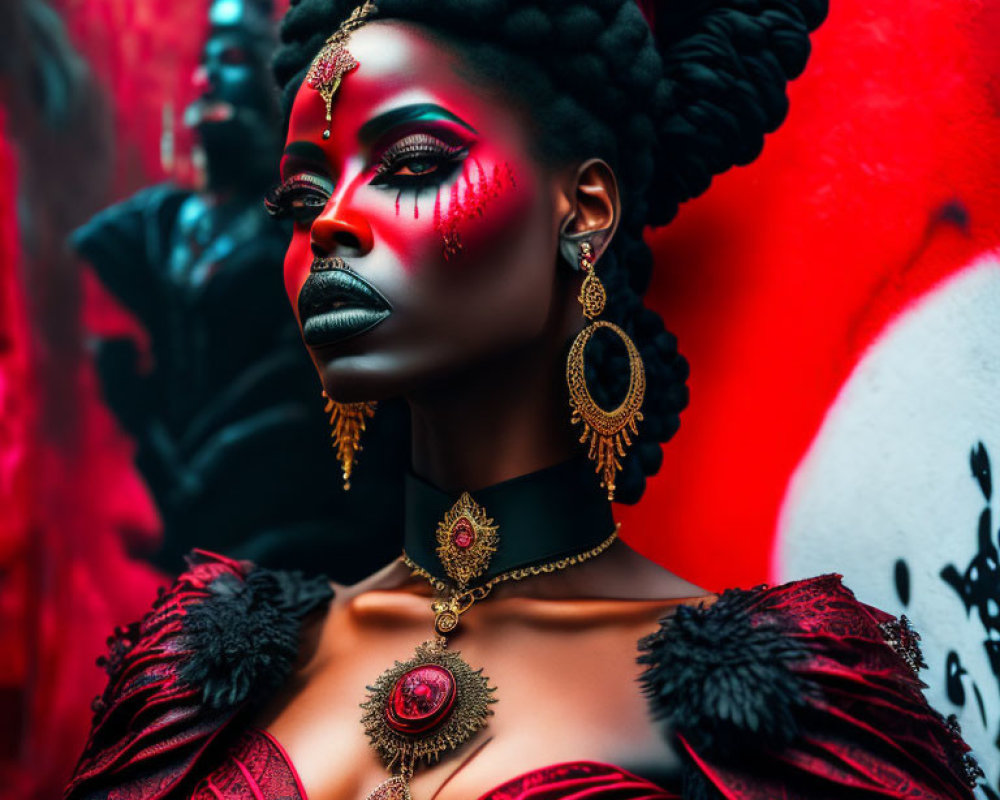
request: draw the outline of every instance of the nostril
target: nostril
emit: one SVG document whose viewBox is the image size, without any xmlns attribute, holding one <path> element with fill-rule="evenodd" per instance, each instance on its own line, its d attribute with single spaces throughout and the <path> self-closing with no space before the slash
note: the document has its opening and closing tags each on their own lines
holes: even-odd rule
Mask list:
<svg viewBox="0 0 1000 800">
<path fill-rule="evenodd" d="M 361 243 L 359 238 L 352 232 L 345 230 L 340 230 L 335 233 L 333 238 L 337 245 L 341 247 L 356 251 L 361 251 Z"/>
</svg>

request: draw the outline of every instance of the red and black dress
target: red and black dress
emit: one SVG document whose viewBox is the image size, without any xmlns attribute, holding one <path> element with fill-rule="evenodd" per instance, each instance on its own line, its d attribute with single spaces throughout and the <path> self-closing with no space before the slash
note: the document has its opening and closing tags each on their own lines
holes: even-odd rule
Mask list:
<svg viewBox="0 0 1000 800">
<path fill-rule="evenodd" d="M 921 663 L 914 636 L 905 623 L 857 601 L 834 574 L 776 587 L 726 591 L 712 605 L 681 606 L 638 646 L 651 713 L 663 718 L 685 765 L 678 785 L 662 786 L 607 763 L 568 762 L 517 776 L 486 793 L 480 800 L 664 800 L 672 797 L 687 800 L 873 800 L 877 798 L 970 799 L 978 770 L 955 726 L 927 705 L 916 670 Z M 270 696 L 286 678 L 297 653 L 300 620 L 329 603 L 333 592 L 325 580 L 268 570 L 199 551 L 188 568 L 141 622 L 117 632 L 104 663 L 111 681 L 96 702 L 93 730 L 66 793 L 67 800 L 307 800 L 293 765 L 274 738 L 246 724 L 256 700 Z"/>
</svg>

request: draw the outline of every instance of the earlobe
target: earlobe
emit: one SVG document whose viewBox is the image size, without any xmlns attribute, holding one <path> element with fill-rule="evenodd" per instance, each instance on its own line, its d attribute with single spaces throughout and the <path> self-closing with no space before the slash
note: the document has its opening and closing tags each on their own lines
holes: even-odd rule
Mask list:
<svg viewBox="0 0 1000 800">
<path fill-rule="evenodd" d="M 560 228 L 560 252 L 566 262 L 576 268 L 580 242 L 588 241 L 593 249 L 595 262 L 602 256 L 610 243 L 617 228 L 620 215 L 620 201 L 617 182 L 613 171 L 605 161 L 595 158 L 584 162 L 578 167 L 573 178 L 569 198 L 572 205 Z"/>
</svg>

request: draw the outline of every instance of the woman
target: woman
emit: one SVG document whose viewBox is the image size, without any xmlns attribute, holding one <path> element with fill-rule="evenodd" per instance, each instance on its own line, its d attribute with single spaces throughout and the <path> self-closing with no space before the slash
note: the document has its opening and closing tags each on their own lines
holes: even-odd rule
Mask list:
<svg viewBox="0 0 1000 800">
<path fill-rule="evenodd" d="M 713 597 L 644 559 L 617 540 L 609 499 L 637 501 L 686 400 L 686 365 L 656 314 L 641 305 L 652 262 L 642 229 L 669 221 L 678 203 L 705 190 L 713 174 L 752 159 L 785 112 L 784 84 L 804 67 L 809 35 L 826 10 L 818 0 L 659 3 L 474 0 L 381 0 L 380 5 L 299 0 L 286 17 L 277 68 L 290 114 L 280 184 L 266 201 L 272 214 L 296 220 L 284 267 L 286 289 L 329 400 L 346 481 L 374 401 L 402 395 L 411 406 L 413 473 L 406 490 L 405 557 L 358 585 L 342 588 L 201 553 L 145 620 L 113 640 L 108 691 L 97 703 L 94 731 L 67 795 L 73 798 L 123 797 L 274 798 L 783 798 L 968 797 L 977 772 L 956 729 L 929 708 L 921 695 L 916 635 L 902 622 L 857 602 L 834 576 Z"/>
</svg>

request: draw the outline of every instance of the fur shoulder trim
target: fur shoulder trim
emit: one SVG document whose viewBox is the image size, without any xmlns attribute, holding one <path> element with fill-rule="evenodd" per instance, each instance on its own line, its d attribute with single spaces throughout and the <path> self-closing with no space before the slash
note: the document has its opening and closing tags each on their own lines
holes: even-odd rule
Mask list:
<svg viewBox="0 0 1000 800">
<path fill-rule="evenodd" d="M 955 725 L 927 705 L 917 672 L 922 663 L 916 634 L 907 622 L 859 602 L 834 574 L 777 586 L 724 592 L 714 604 L 680 608 L 652 635 L 640 642 L 640 662 L 647 667 L 641 679 L 655 715 L 667 721 L 686 761 L 685 796 L 742 800 L 779 796 L 795 800 L 820 796 L 969 798 L 979 772 Z M 906 786 L 909 793 L 894 795 L 890 790 Z"/>
<path fill-rule="evenodd" d="M 257 569 L 251 564 L 196 550 L 188 560 L 188 568 L 168 591 L 162 592 L 150 613 L 140 621 L 117 631 L 109 641 L 109 656 L 98 661 L 110 675 L 107 689 L 94 703 L 95 716 L 90 736 L 65 796 L 74 800 L 105 798 L 113 788 L 136 800 L 152 800 L 164 797 L 189 773 L 199 755 L 241 709 L 268 696 L 287 678 L 297 653 L 301 619 L 330 600 L 333 590 L 324 579 L 304 579 L 300 574 Z"/>
</svg>

